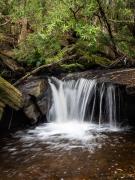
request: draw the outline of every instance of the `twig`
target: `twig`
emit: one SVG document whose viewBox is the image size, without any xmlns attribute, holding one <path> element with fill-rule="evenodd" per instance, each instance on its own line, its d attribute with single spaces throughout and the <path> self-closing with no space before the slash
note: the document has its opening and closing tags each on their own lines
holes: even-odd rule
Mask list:
<svg viewBox="0 0 135 180">
<path fill-rule="evenodd" d="M 8 131 L 11 127 L 11 125 L 13 117 L 13 113 L 14 113 L 12 108 L 11 115 L 11 116 L 8 127 Z"/>
<path fill-rule="evenodd" d="M 1 24 L 0 25 L 1 26 L 7 25 L 11 20 L 6 21 L 5 23 Z"/>
</svg>

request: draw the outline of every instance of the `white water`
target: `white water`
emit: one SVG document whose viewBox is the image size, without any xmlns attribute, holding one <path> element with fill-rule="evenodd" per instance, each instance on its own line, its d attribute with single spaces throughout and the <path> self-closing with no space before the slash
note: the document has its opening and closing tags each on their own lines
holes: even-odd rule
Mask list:
<svg viewBox="0 0 135 180">
<path fill-rule="evenodd" d="M 49 80 L 52 92 L 52 106 L 49 112 L 48 117 L 48 121 L 51 122 L 63 123 L 66 122 L 71 122 L 75 121 L 79 123 L 84 121 L 86 120 L 92 123 L 96 121 L 98 124 L 100 129 L 101 128 L 103 123 L 107 123 L 110 127 L 111 128 L 115 128 L 117 127 L 116 120 L 116 101 L 115 86 L 111 85 L 106 85 L 103 83 L 99 86 L 97 86 L 97 84 L 96 80 L 78 79 L 80 80 L 62 81 L 55 78 L 51 80 Z M 97 107 L 98 105 L 99 112 L 94 112 Z M 98 115 L 98 120 L 97 117 L 97 113 Z M 98 100 L 97 98 L 98 95 Z"/>
<path fill-rule="evenodd" d="M 116 105 L 116 101 L 115 86 L 111 85 L 99 84 L 94 80 L 80 79 L 76 81 L 62 81 L 52 77 L 49 81 L 52 93 L 52 105 L 47 118 L 49 123 L 41 125 L 32 130 L 28 130 L 26 133 L 22 132 L 17 132 L 16 136 L 21 138 L 22 141 L 31 144 L 39 142 L 46 144 L 49 149 L 64 149 L 68 150 L 74 148 L 86 148 L 91 151 L 98 147 L 100 148 L 105 141 L 107 137 L 104 132 L 116 131 L 121 130 L 117 126 Z"/>
<path fill-rule="evenodd" d="M 48 120 L 52 122 L 52 121 L 61 122 L 61 123 L 64 122 L 74 121 L 75 120 L 79 122 L 83 122 L 85 118 L 85 115 L 88 103 L 89 103 L 93 95 L 93 89 L 96 84 L 97 83 L 93 80 L 89 80 L 89 81 L 85 79 L 81 79 L 77 81 L 73 81 L 64 82 L 57 79 L 53 79 L 53 84 L 50 80 L 51 91 L 52 89 L 52 94 L 53 104 L 51 108 L 48 116 Z"/>
</svg>

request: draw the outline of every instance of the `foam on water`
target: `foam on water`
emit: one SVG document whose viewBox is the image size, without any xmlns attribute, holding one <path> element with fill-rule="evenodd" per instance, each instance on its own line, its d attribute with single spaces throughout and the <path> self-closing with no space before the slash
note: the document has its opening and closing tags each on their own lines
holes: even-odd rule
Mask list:
<svg viewBox="0 0 135 180">
<path fill-rule="evenodd" d="M 61 149 L 67 150 L 75 148 L 84 148 L 93 151 L 95 148 L 103 146 L 102 145 L 108 137 L 104 132 L 111 132 L 109 131 L 116 132 L 120 130 L 121 129 L 111 129 L 110 131 L 110 126 L 109 128 L 108 124 L 104 125 L 99 128 L 99 124 L 87 123 L 85 122 L 81 123 L 75 120 L 71 122 L 59 123 L 53 123 L 43 124 L 35 128 L 36 129 L 29 130 L 26 132 L 20 131 L 16 133 L 16 137 L 19 137 L 20 139 L 24 144 L 25 147 L 27 143 L 28 144 L 35 143 L 39 142 L 47 145 L 47 148 L 54 150 L 63 150 Z"/>
<path fill-rule="evenodd" d="M 107 138 L 106 132 L 115 132 L 120 130 L 117 125 L 116 106 L 115 90 L 115 86 L 111 85 L 106 86 L 103 82 L 99 87 L 96 80 L 89 80 L 83 79 L 67 81 L 62 81 L 55 78 L 51 78 L 49 82 L 52 92 L 52 105 L 48 114 L 47 118 L 50 123 L 40 125 L 34 129 L 29 130 L 25 133 L 21 132 L 16 133 L 16 137 L 19 137 L 21 141 L 26 142 L 25 147 L 29 142 L 29 144 L 39 142 L 47 145 L 47 148 L 52 149 L 65 149 L 67 150 L 75 148 L 86 148 L 92 151 L 96 147 L 100 147 Z"/>
</svg>

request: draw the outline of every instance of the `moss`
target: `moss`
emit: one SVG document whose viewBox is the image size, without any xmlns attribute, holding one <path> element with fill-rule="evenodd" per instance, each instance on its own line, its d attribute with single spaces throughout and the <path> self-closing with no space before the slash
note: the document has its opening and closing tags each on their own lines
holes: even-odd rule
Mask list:
<svg viewBox="0 0 135 180">
<path fill-rule="evenodd" d="M 104 57 L 97 56 L 93 55 L 92 57 L 95 59 L 95 63 L 103 67 L 106 67 L 112 64 L 112 62 L 108 59 Z"/>
<path fill-rule="evenodd" d="M 80 64 L 86 65 L 84 66 L 87 67 L 87 66 L 90 67 L 96 65 L 98 65 L 102 67 L 106 67 L 112 64 L 112 62 L 108 59 L 107 58 L 95 55 L 89 53 L 81 50 L 79 50 L 80 55 L 84 56 L 83 57 L 81 62 L 80 60 Z"/>
<path fill-rule="evenodd" d="M 6 38 L 6 36 L 2 33 L 0 33 L 0 42 L 3 42 Z"/>
<path fill-rule="evenodd" d="M 78 63 L 73 63 L 75 64 L 63 64 L 62 63 L 61 68 L 66 71 L 71 72 L 79 70 L 83 70 L 84 68 L 84 66 L 83 65 Z"/>
<path fill-rule="evenodd" d="M 1 104 L 2 106 L 2 103 L 6 104 L 10 106 L 15 109 L 18 109 L 22 107 L 23 103 L 23 98 L 21 92 L 18 90 L 8 82 L 1 77 L 0 78 L 0 101 L 2 102 Z"/>
</svg>

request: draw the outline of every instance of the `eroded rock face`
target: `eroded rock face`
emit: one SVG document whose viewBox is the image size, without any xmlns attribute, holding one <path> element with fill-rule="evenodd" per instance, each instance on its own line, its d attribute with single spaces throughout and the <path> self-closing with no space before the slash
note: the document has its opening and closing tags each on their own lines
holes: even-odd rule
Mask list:
<svg viewBox="0 0 135 180">
<path fill-rule="evenodd" d="M 135 92 L 135 68 L 130 68 L 126 69 L 119 69 L 95 70 L 87 71 L 79 73 L 73 73 L 68 75 L 62 78 L 65 80 L 77 79 L 81 78 L 92 79 L 97 79 L 97 81 L 102 82 L 107 82 L 120 85 L 125 86 L 128 94 L 134 94 Z"/>
<path fill-rule="evenodd" d="M 32 78 L 27 81 L 22 85 L 21 85 L 18 87 L 23 94 L 25 101 L 24 105 L 23 110 L 26 115 L 31 121 L 31 123 L 35 123 L 40 119 L 44 117 L 44 121 L 45 120 L 45 116 L 47 113 L 50 106 L 50 99 L 51 95 L 50 94 L 50 90 L 47 79 L 39 77 L 35 77 L 33 78 Z"/>
</svg>

